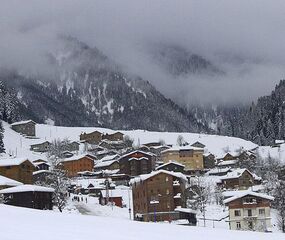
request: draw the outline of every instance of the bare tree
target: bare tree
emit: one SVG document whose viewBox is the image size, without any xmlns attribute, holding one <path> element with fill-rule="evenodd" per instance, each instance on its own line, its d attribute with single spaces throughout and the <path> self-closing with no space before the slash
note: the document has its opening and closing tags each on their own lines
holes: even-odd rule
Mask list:
<svg viewBox="0 0 285 240">
<path fill-rule="evenodd" d="M 66 138 L 62 140 L 58 139 L 54 140 L 51 144 L 48 151 L 48 157 L 51 158 L 64 158 L 63 153 L 69 149 L 70 142 L 71 141 Z"/>
<path fill-rule="evenodd" d="M 278 225 L 281 231 L 285 233 L 285 181 L 279 180 L 273 192 L 274 193 L 273 195 L 275 198 L 273 203 L 273 207 L 278 210 Z"/>
<path fill-rule="evenodd" d="M 177 145 L 181 146 L 185 146 L 189 143 L 187 143 L 182 135 L 178 135 L 177 140 Z"/>
<path fill-rule="evenodd" d="M 127 135 L 125 135 L 123 139 L 124 143 L 126 146 L 126 147 L 131 148 L 133 147 L 134 140 Z"/>
</svg>

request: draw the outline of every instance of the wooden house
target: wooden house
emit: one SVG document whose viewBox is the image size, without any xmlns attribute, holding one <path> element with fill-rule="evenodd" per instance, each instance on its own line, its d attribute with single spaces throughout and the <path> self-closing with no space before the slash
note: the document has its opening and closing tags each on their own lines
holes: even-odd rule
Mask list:
<svg viewBox="0 0 285 240">
<path fill-rule="evenodd" d="M 32 185 L 22 185 L 14 187 L 13 187 L 1 190 L 0 189 L 0 194 L 4 194 L 4 204 L 21 207 L 31 208 L 38 209 L 52 210 L 53 205 L 52 201 L 52 197 L 54 190 L 55 189 L 40 186 Z"/>
<path fill-rule="evenodd" d="M 122 192 L 120 190 L 116 189 L 112 189 L 110 190 L 101 190 L 101 192 L 99 198 L 99 203 L 102 205 L 110 205 L 108 204 L 114 205 L 119 207 L 123 207 L 123 205 Z"/>
<path fill-rule="evenodd" d="M 102 135 L 102 140 L 103 140 L 106 139 L 104 140 L 115 141 L 123 141 L 124 134 L 120 132 L 116 132 L 112 134 L 108 134 L 108 133 Z"/>
<path fill-rule="evenodd" d="M 270 218 L 271 201 L 275 199 L 270 196 L 264 194 L 248 191 L 242 191 L 238 194 L 223 201 L 227 207 L 228 205 L 229 213 L 229 225 L 230 229 L 235 230 L 239 230 L 260 231 L 265 232 L 270 231 L 271 227 L 271 216 Z"/>
<path fill-rule="evenodd" d="M 23 183 L 17 181 L 0 175 L 0 190 L 6 188 L 13 187 L 21 185 L 23 185 Z"/>
<path fill-rule="evenodd" d="M 79 151 L 79 149 L 80 143 L 79 143 L 75 141 L 72 141 L 74 142 L 70 142 L 69 145 L 68 143 L 65 150 L 70 152 Z"/>
<path fill-rule="evenodd" d="M 102 133 L 98 131 L 94 131 L 90 133 L 85 133 L 85 132 L 81 134 L 80 135 L 80 141 L 86 142 L 90 144 L 99 144 L 99 143 L 102 139 Z"/>
<path fill-rule="evenodd" d="M 28 121 L 24 121 L 16 122 L 11 124 L 11 128 L 15 131 L 22 134 L 26 136 L 35 136 L 36 134 L 35 127 L 36 123 L 35 122 L 31 120 L 26 120 Z"/>
<path fill-rule="evenodd" d="M 215 168 L 215 162 L 216 164 L 215 155 L 214 155 L 210 153 L 206 153 L 208 154 L 203 154 L 203 160 L 204 168 L 206 169 L 210 169 Z"/>
<path fill-rule="evenodd" d="M 156 221 L 175 220 L 179 218 L 179 213 L 174 210 L 178 207 L 186 208 L 185 187 L 187 179 L 182 173 L 165 171 L 166 170 L 160 170 L 147 174 L 141 175 L 132 179 L 131 179 L 130 183 L 132 187 L 133 201 L 133 212 L 135 220 L 144 221 Z"/>
<path fill-rule="evenodd" d="M 44 142 L 36 144 L 30 145 L 30 150 L 36 152 L 48 152 L 50 147 L 51 143 L 47 141 Z"/>
<path fill-rule="evenodd" d="M 80 155 L 76 155 L 70 158 L 64 159 L 61 163 L 63 169 L 65 170 L 68 177 L 73 177 L 77 176 L 78 172 L 89 171 L 93 171 L 94 169 L 94 158 L 87 154 L 84 154 Z"/>
<path fill-rule="evenodd" d="M 189 146 L 200 148 L 205 148 L 206 146 L 202 143 L 198 141 L 195 142 Z"/>
<path fill-rule="evenodd" d="M 226 175 L 221 177 L 219 182 L 216 184 L 219 186 L 226 189 L 247 189 L 255 185 L 261 184 L 262 180 L 262 179 L 255 174 L 246 169 L 235 169 L 237 170 L 233 170 Z"/>
<path fill-rule="evenodd" d="M 154 154 L 136 150 L 136 151 L 131 152 L 126 154 L 122 156 L 118 159 L 120 166 L 120 173 L 123 173 L 132 176 L 137 176 L 141 174 L 144 174 L 149 173 L 154 169 L 156 160 L 156 156 Z"/>
<path fill-rule="evenodd" d="M 109 170 L 121 169 L 120 168 L 120 166 L 118 160 L 103 161 L 101 160 L 99 161 L 95 164 L 94 171 Z"/>
<path fill-rule="evenodd" d="M 33 181 L 33 172 L 37 170 L 35 166 L 32 162 L 25 158 L 11 158 L 9 159 L 0 159 L 0 175 L 4 176 L 23 183 L 26 184 L 31 184 Z"/>
</svg>

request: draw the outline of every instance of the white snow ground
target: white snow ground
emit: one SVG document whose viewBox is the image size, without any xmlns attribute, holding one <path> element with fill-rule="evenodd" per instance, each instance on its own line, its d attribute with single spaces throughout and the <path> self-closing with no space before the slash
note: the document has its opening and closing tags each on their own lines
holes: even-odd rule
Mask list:
<svg viewBox="0 0 285 240">
<path fill-rule="evenodd" d="M 180 226 L 169 224 L 146 223 L 130 221 L 126 219 L 105 218 L 93 216 L 86 216 L 75 214 L 71 214 L 59 213 L 51 211 L 44 211 L 13 207 L 0 204 L 0 220 L 1 240 L 22 240 L 27 238 L 30 240 L 51 240 L 76 240 L 99 239 L 134 240 L 159 239 L 169 240 L 189 239 L 234 240 L 246 239 L 255 240 L 280 240 L 285 239 L 285 234 L 279 233 L 263 233 L 236 231 L 199 227 Z"/>
</svg>

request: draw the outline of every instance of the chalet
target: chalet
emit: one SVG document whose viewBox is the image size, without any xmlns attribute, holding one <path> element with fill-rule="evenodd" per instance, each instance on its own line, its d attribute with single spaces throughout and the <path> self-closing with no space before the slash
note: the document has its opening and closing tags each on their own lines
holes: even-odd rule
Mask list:
<svg viewBox="0 0 285 240">
<path fill-rule="evenodd" d="M 179 207 L 186 208 L 185 187 L 187 179 L 182 173 L 165 171 L 166 170 L 160 170 L 147 174 L 141 175 L 132 179 L 131 179 L 130 183 L 132 187 L 133 201 L 133 212 L 135 220 L 144 221 L 161 221 L 170 220 L 168 221 L 179 219 L 179 213 L 175 209 Z"/>
<path fill-rule="evenodd" d="M 270 231 L 271 226 L 271 222 L 270 211 L 271 201 L 275 199 L 270 196 L 264 194 L 248 191 L 241 191 L 243 192 L 238 194 L 223 201 L 227 207 L 228 205 L 229 213 L 229 225 L 230 229 L 235 230 L 242 230 L 261 231 L 266 232 Z"/>
<path fill-rule="evenodd" d="M 90 133 L 85 133 L 85 132 L 81 134 L 80 135 L 80 141 L 82 141 L 86 142 L 90 144 L 99 144 L 99 143 L 102 139 L 102 133 L 98 131 L 94 131 Z"/>
<path fill-rule="evenodd" d="M 70 152 L 79 151 L 79 149 L 80 143 L 79 143 L 75 141 L 74 141 L 72 142 L 71 142 L 68 144 L 67 145 L 65 148 L 67 148 L 65 150 Z"/>
<path fill-rule="evenodd" d="M 3 194 L 4 198 L 4 204 L 21 207 L 40 209 L 52 210 L 53 205 L 52 201 L 52 197 L 54 190 L 55 189 L 40 186 L 32 185 L 22 185 L 14 187 L 13 187 L 1 190 L 0 189 L 0 194 Z"/>
<path fill-rule="evenodd" d="M 120 173 L 123 173 L 132 176 L 136 176 L 142 174 L 150 173 L 154 168 L 156 159 L 156 157 L 154 154 L 136 150 L 136 151 L 131 152 L 126 154 L 122 156 L 118 159 L 120 166 Z"/>
<path fill-rule="evenodd" d="M 169 161 L 169 162 L 164 164 L 157 167 L 156 170 L 164 170 L 168 171 L 179 172 L 183 173 L 184 171 L 185 166 L 181 164 L 174 161 Z"/>
<path fill-rule="evenodd" d="M 103 161 L 101 160 L 97 162 L 94 168 L 94 171 L 107 170 L 111 170 L 120 169 L 120 166 L 118 160 Z"/>
<path fill-rule="evenodd" d="M 50 165 L 47 161 L 43 160 L 35 160 L 37 161 L 33 161 L 33 164 L 36 166 L 37 170 L 49 170 L 50 166 Z"/>
<path fill-rule="evenodd" d="M 233 159 L 235 160 L 219 160 L 217 164 L 215 165 L 219 168 L 228 168 L 226 167 L 234 168 L 238 167 L 239 163 L 239 160 L 237 159 Z"/>
<path fill-rule="evenodd" d="M 115 141 L 123 141 L 124 134 L 120 132 L 116 132 L 112 134 L 108 134 L 108 133 L 102 135 L 102 140 L 103 140 L 106 139 L 104 140 Z"/>
<path fill-rule="evenodd" d="M 51 143 L 47 141 L 37 144 L 30 145 L 30 150 L 36 152 L 48 152 L 48 151 L 50 147 Z"/>
<path fill-rule="evenodd" d="M 224 176 L 233 171 L 232 170 L 232 169 L 228 167 L 226 168 L 216 168 L 212 169 L 206 173 L 208 174 L 206 175 L 213 176 Z"/>
<path fill-rule="evenodd" d="M 0 175 L 0 190 L 6 188 L 13 187 L 17 186 L 22 185 L 24 184 L 20 182 L 14 180 Z"/>
<path fill-rule="evenodd" d="M 99 203 L 102 205 L 110 205 L 108 204 L 114 205 L 119 207 L 123 207 L 122 193 L 121 190 L 116 189 L 113 189 L 109 190 L 101 190 L 101 193 L 99 199 Z"/>
<path fill-rule="evenodd" d="M 261 184 L 262 180 L 262 179 L 253 173 L 246 169 L 236 169 L 226 175 L 221 177 L 219 183 L 218 181 L 217 185 L 227 189 L 247 189 L 255 185 Z"/>
<path fill-rule="evenodd" d="M 210 169 L 215 168 L 215 155 L 214 155 L 210 153 L 205 153 L 207 154 L 203 154 L 203 160 L 204 168 L 206 169 Z"/>
<path fill-rule="evenodd" d="M 195 142 L 189 146 L 200 148 L 205 148 L 206 146 L 202 143 L 198 141 Z"/>
<path fill-rule="evenodd" d="M 190 146 L 185 146 L 181 147 L 177 147 L 168 149 L 164 151 L 162 151 L 162 156 L 161 156 L 164 163 L 166 163 L 170 161 L 171 160 L 175 161 L 183 165 L 185 165 L 185 171 L 192 170 L 203 170 L 204 168 L 203 159 L 203 155 L 204 151 L 202 148 L 198 148 Z"/>
<path fill-rule="evenodd" d="M 62 167 L 66 172 L 68 177 L 76 177 L 78 172 L 87 171 L 93 171 L 94 167 L 94 160 L 90 155 L 86 154 L 81 154 L 83 155 L 76 155 L 70 158 L 64 159 L 61 163 Z"/>
<path fill-rule="evenodd" d="M 9 159 L 0 159 L 0 175 L 4 176 L 23 183 L 26 184 L 31 184 L 33 181 L 33 173 L 36 169 L 35 165 L 32 162 L 25 158 L 11 158 Z"/>
<path fill-rule="evenodd" d="M 35 128 L 36 123 L 35 122 L 31 120 L 26 120 L 28 121 L 24 121 L 16 122 L 11 124 L 11 127 L 13 130 L 26 136 L 34 136 L 36 135 Z"/>
</svg>

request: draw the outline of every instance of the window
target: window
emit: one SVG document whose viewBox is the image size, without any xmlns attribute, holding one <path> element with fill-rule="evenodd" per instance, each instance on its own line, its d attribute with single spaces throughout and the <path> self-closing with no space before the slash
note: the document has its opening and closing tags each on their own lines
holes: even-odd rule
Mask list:
<svg viewBox="0 0 285 240">
<path fill-rule="evenodd" d="M 265 209 L 259 209 L 259 215 L 264 216 L 265 214 Z"/>
<path fill-rule="evenodd" d="M 252 216 L 252 210 L 250 209 L 247 210 L 248 215 L 246 216 Z"/>
<path fill-rule="evenodd" d="M 239 230 L 241 229 L 241 223 L 240 222 L 236 222 L 236 229 Z"/>
<path fill-rule="evenodd" d="M 167 183 L 169 179 L 168 178 L 167 176 L 165 179 L 165 180 Z"/>
<path fill-rule="evenodd" d="M 166 189 L 166 194 L 169 195 L 169 189 Z"/>
<path fill-rule="evenodd" d="M 239 210 L 235 210 L 234 213 L 235 216 L 241 216 L 241 211 Z"/>
</svg>

